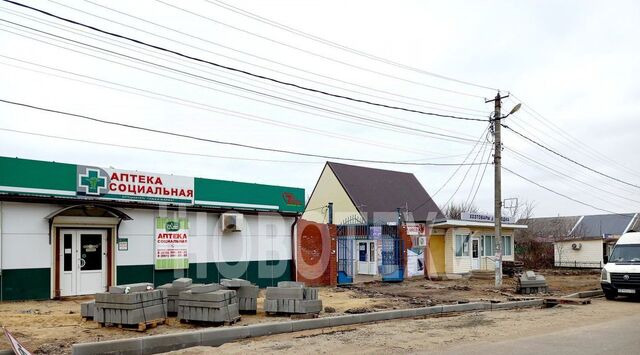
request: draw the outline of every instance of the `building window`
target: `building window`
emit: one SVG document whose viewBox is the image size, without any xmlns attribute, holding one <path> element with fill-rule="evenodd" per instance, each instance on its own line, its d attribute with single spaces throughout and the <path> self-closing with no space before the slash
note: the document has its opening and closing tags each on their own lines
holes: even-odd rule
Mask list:
<svg viewBox="0 0 640 355">
<path fill-rule="evenodd" d="M 512 251 L 511 236 L 502 236 L 502 243 L 503 255 L 507 256 L 511 256 L 512 255 Z"/>
<path fill-rule="evenodd" d="M 495 253 L 495 237 L 493 236 L 482 236 L 483 242 L 483 249 L 482 256 L 493 256 Z"/>
<path fill-rule="evenodd" d="M 469 242 L 470 236 L 468 235 L 456 235 L 455 238 L 455 244 L 456 256 L 469 256 Z"/>
</svg>

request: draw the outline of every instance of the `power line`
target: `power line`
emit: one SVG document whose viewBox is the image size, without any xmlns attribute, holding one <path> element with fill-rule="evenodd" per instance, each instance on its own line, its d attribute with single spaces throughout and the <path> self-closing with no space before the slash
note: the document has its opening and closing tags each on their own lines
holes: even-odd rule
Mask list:
<svg viewBox="0 0 640 355">
<path fill-rule="evenodd" d="M 595 185 L 586 182 L 576 178 L 570 175 L 557 170 L 534 159 L 530 157 L 520 153 L 510 148 L 505 148 L 515 154 L 514 158 L 519 161 L 530 166 L 532 166 L 528 164 L 533 163 L 549 171 L 553 175 L 557 177 L 564 178 L 577 182 L 590 188 L 596 190 L 603 192 L 608 196 L 610 195 L 636 203 L 640 203 L 640 201 L 632 199 L 616 193 L 605 190 Z M 586 194 L 590 194 L 594 197 L 606 203 L 623 205 L 618 202 L 613 202 L 591 193 L 593 192 L 590 190 L 581 190 Z M 573 185 L 567 185 L 573 187 Z"/>
<path fill-rule="evenodd" d="M 403 95 L 350 82 L 333 77 L 317 73 L 277 61 L 251 53 L 233 48 L 205 38 L 187 33 L 119 10 L 97 3 L 87 0 L 84 1 L 86 2 L 121 15 L 173 32 L 238 53 L 265 61 L 274 64 L 326 79 L 389 95 L 431 104 L 475 112 L 479 113 L 484 116 L 486 112 L 482 110 L 475 109 L 426 100 L 415 97 Z M 287 73 L 270 68 L 251 63 L 215 52 L 183 42 L 178 41 L 155 33 L 82 10 L 51 0 L 50 1 L 66 8 L 98 18 L 160 38 L 223 57 L 229 59 L 285 75 L 338 89 L 392 101 L 404 104 L 415 105 L 404 101 L 399 101 L 354 90 L 347 89 L 340 87 Z M 416 105 L 424 108 L 441 110 L 456 113 L 460 112 L 420 105 Z"/>
<path fill-rule="evenodd" d="M 466 96 L 478 98 L 483 98 L 483 96 L 473 94 L 449 89 L 439 87 L 423 83 L 370 69 L 353 64 L 304 49 L 298 47 L 290 44 L 267 37 L 251 31 L 240 28 L 198 13 L 180 7 L 161 0 L 155 0 L 155 1 L 178 10 L 212 22 L 235 30 L 273 43 L 304 53 L 323 59 L 344 65 L 353 68 L 390 78 L 401 81 L 445 92 Z"/>
<path fill-rule="evenodd" d="M 519 174 L 509 169 L 503 165 L 502 168 L 507 171 L 514 175 L 519 177 L 524 180 L 541 188 L 555 194 L 575 202 L 585 206 L 612 214 L 620 214 L 615 212 L 605 209 L 600 208 L 590 204 L 571 197 L 556 191 L 538 183 Z"/>
<path fill-rule="evenodd" d="M 428 163 L 388 161 L 339 157 L 319 154 L 299 152 L 281 149 L 257 146 L 241 143 L 217 140 L 180 133 L 169 132 L 153 128 L 139 126 L 96 118 L 89 116 L 62 111 L 58 110 L 4 99 L 0 99 L 0 102 L 31 109 L 74 117 L 103 124 L 122 127 L 130 129 L 160 134 L 217 144 L 239 147 L 256 150 L 303 156 L 337 160 L 353 161 L 365 163 L 404 165 L 431 166 L 447 166 L 470 165 L 478 165 L 483 163 Z"/>
<path fill-rule="evenodd" d="M 276 163 L 310 164 L 323 164 L 327 161 L 295 161 L 287 160 L 265 159 L 216 155 L 168 150 L 143 147 L 117 144 L 113 143 L 93 141 L 68 137 L 52 135 L 41 133 L 17 130 L 0 127 L 0 131 L 8 132 L 47 138 L 91 144 L 105 146 L 138 150 L 154 152 L 182 155 L 201 157 L 223 159 L 235 160 L 254 161 Z"/>
<path fill-rule="evenodd" d="M 20 62 L 60 72 L 71 75 L 77 76 L 112 85 L 127 88 L 121 89 L 97 83 L 76 79 L 10 64 L 0 62 L 2 64 L 25 70 L 31 71 L 46 75 L 52 76 L 118 91 L 141 96 L 165 102 L 169 102 L 183 106 L 189 107 L 225 115 L 232 116 L 247 120 L 254 121 L 294 130 L 350 141 L 354 141 L 370 145 L 391 149 L 415 153 L 425 153 L 421 151 L 417 151 L 391 146 L 377 142 L 354 138 L 353 136 L 344 135 L 318 129 L 312 129 L 307 127 L 279 121 L 259 116 L 226 109 L 194 101 L 139 88 L 93 77 L 87 75 L 79 74 L 11 57 L 5 56 L 0 54 L 0 57 L 8 58 Z"/>
<path fill-rule="evenodd" d="M 485 122 L 488 120 L 475 118 L 442 114 L 418 110 L 397 106 L 389 105 L 332 93 L 322 90 L 312 88 L 293 83 L 280 80 L 233 67 L 221 64 L 197 57 L 185 54 L 181 52 L 145 42 L 137 39 L 116 33 L 104 30 L 94 26 L 70 19 L 30 6 L 11 0 L 3 0 L 3 1 L 38 12 L 47 16 L 53 17 L 63 21 L 87 28 L 111 36 L 119 38 L 162 51 L 168 52 L 181 57 L 208 64 L 228 70 L 240 73 L 260 79 L 269 81 L 324 95 L 385 108 L 403 111 L 438 117 L 449 118 L 460 120 Z"/>
<path fill-rule="evenodd" d="M 145 60 L 82 42 L 16 23 L 1 18 L 0 21 L 7 22 L 17 26 L 25 28 L 57 38 L 104 52 L 113 55 L 123 57 L 129 60 L 140 62 L 144 64 L 175 72 L 184 75 L 226 86 L 258 95 L 263 96 L 314 109 L 367 122 L 371 122 L 394 128 L 400 128 L 408 132 L 398 131 L 402 133 L 412 134 L 416 132 L 465 141 L 473 141 L 473 140 L 457 136 L 431 131 L 424 130 L 419 128 L 406 126 L 334 110 L 319 106 L 305 103 L 242 87 L 199 75 Z M 41 41 L 28 36 L 22 36 L 54 46 L 93 57 L 99 59 L 174 80 L 179 81 L 200 87 L 225 93 L 247 99 L 287 109 L 345 122 L 353 122 L 334 118 L 329 116 L 320 115 L 265 101 L 198 84 L 188 81 L 125 64 L 71 49 L 63 46 L 58 46 L 45 41 Z M 14 34 L 16 34 L 10 31 L 5 31 Z M 372 127 L 377 127 L 370 125 L 366 125 Z M 438 137 L 431 137 L 438 139 Z"/>
<path fill-rule="evenodd" d="M 483 169 L 483 171 L 478 184 L 471 200 L 468 205 L 471 206 L 472 206 L 475 200 L 486 172 L 487 166 L 490 165 L 491 158 L 491 154 L 488 154 L 486 163 Z M 491 150 L 488 151 L 491 152 Z"/>
<path fill-rule="evenodd" d="M 558 152 L 542 144 L 537 141 L 532 139 L 525 135 L 504 124 L 500 125 L 513 132 L 524 139 L 552 153 L 560 157 L 577 165 L 600 175 L 621 183 L 627 185 L 640 189 L 640 186 L 633 184 L 612 176 L 601 172 L 597 170 L 585 165 Z"/>
<path fill-rule="evenodd" d="M 239 8 L 218 0 L 211 1 L 205 0 L 214 5 L 242 15 L 263 23 L 279 28 L 286 31 L 324 44 L 336 48 L 371 59 L 401 68 L 412 71 L 442 79 L 493 91 L 500 91 L 499 89 L 477 84 L 467 81 L 461 80 L 420 69 L 403 64 L 359 50 L 351 48 L 329 40 L 310 34 L 256 14 Z M 84 0 L 91 3 L 90 0 Z"/>
<path fill-rule="evenodd" d="M 102 37 L 103 35 L 78 31 L 67 26 L 55 24 L 49 21 L 39 19 L 10 10 L 0 8 L 0 11 L 7 12 L 19 17 L 75 34 L 91 39 L 105 41 L 114 46 L 125 49 L 160 60 L 167 61 L 176 65 L 183 66 L 209 74 L 216 75 L 229 80 L 263 90 L 270 90 L 281 95 L 308 102 L 318 105 L 323 105 L 315 101 L 302 99 L 292 95 L 283 93 L 278 91 L 231 78 L 227 76 L 216 73 L 173 60 L 157 56 L 147 52 L 157 53 L 145 48 L 139 48 L 145 51 L 145 53 L 140 52 L 137 47 L 131 44 L 118 42 L 118 41 L 109 37 Z M 324 101 L 388 118 L 399 120 L 400 118 L 381 113 L 361 107 L 352 106 L 345 103 L 337 102 L 325 97 L 318 97 L 306 92 L 298 92 L 291 88 L 278 86 L 278 88 L 291 92 L 308 96 Z M 422 122 L 418 122 L 402 118 L 405 122 L 459 134 L 459 132 L 454 131 L 429 125 Z M 233 76 L 240 77 L 241 74 L 224 72 Z M 166 53 L 158 53 L 168 58 L 170 55 Z M 272 87 L 276 85 L 271 83 L 263 83 Z M 222 69 L 207 67 L 207 68 L 222 71 Z M 205 66 L 201 63 L 194 63 L 200 66 Z M 30 27 L 17 24 L 18 26 L 30 28 Z M 39 30 L 33 29 L 35 31 L 47 33 Z M 352 112 L 343 110 L 342 112 L 354 113 Z M 83 52 L 73 51 L 78 53 L 87 54 Z M 338 108 L 326 105 L 328 107 L 338 109 Z M 43 43 L 51 44 L 48 41 Z M 126 64 L 119 63 L 121 66 Z M 99 59 L 104 59 L 98 56 Z M 60 47 L 67 49 L 67 47 Z"/>
<path fill-rule="evenodd" d="M 460 183 L 449 198 L 444 204 L 443 206 L 448 206 L 451 201 L 455 196 L 458 192 L 466 180 L 467 177 L 473 166 L 469 166 L 466 171 L 462 178 Z M 475 163 L 479 156 L 481 151 L 485 152 L 486 146 L 486 141 L 480 148 L 471 163 Z M 472 190 L 473 188 L 473 183 L 472 185 Z M 486 163 L 483 164 L 486 166 Z"/>
<path fill-rule="evenodd" d="M 422 203 L 416 207 L 415 207 L 410 211 L 412 212 L 417 210 L 431 201 L 433 201 L 433 198 L 447 185 L 450 180 L 454 177 L 461 167 L 462 166 L 458 166 L 455 170 L 454 172 L 444 183 L 434 194 L 430 196 L 430 198 L 426 200 Z M 464 164 L 467 160 L 475 150 L 485 134 L 484 130 L 483 132 L 478 139 L 476 143 L 469 152 L 466 156 L 463 161 Z"/>
<path fill-rule="evenodd" d="M 598 150 L 571 135 L 566 131 L 552 121 L 545 117 L 528 104 L 522 102 L 523 106 L 523 111 L 528 115 L 545 126 L 548 127 L 554 135 L 545 132 L 534 126 L 532 127 L 544 134 L 556 138 L 553 136 L 558 135 L 561 139 L 554 139 L 558 142 L 572 149 L 568 143 L 572 143 L 577 147 L 581 147 L 577 151 L 593 159 L 595 155 L 600 158 L 598 161 L 605 165 L 623 169 L 635 176 L 640 178 L 640 172 L 633 169 L 628 164 L 624 164 L 603 154 Z M 585 153 L 585 151 L 591 152 L 589 154 Z M 513 93 L 512 97 L 517 98 Z"/>
</svg>

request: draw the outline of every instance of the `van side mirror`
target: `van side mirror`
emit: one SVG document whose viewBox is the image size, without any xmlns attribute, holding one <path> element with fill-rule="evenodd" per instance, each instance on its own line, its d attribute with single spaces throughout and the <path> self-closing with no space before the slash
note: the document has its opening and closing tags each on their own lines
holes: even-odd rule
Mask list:
<svg viewBox="0 0 640 355">
<path fill-rule="evenodd" d="M 604 264 L 607 264 L 608 262 L 609 257 L 608 255 L 604 255 L 603 258 Z"/>
</svg>

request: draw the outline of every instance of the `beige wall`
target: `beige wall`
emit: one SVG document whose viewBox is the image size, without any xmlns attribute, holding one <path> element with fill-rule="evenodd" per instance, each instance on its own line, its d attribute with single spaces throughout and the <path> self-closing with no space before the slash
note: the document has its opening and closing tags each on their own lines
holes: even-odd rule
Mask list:
<svg viewBox="0 0 640 355">
<path fill-rule="evenodd" d="M 327 164 L 324 169 L 310 198 L 306 205 L 306 209 L 301 218 L 319 223 L 328 223 L 328 214 L 326 208 L 321 208 L 331 202 L 333 202 L 334 210 L 334 223 L 338 224 L 342 221 L 359 213 L 337 178 Z"/>
<path fill-rule="evenodd" d="M 474 228 L 448 228 L 445 237 L 445 268 L 447 273 L 453 273 L 458 274 L 463 273 L 467 273 L 471 271 L 471 246 L 469 246 L 469 256 L 455 256 L 455 235 L 470 235 L 475 232 L 472 237 L 477 237 L 481 245 L 482 243 L 481 235 L 495 235 L 494 231 L 489 229 L 483 228 L 478 229 Z M 480 259 L 480 270 L 495 270 L 495 259 L 481 256 Z M 503 256 L 503 261 L 513 261 L 515 256 L 513 230 L 505 229 L 503 235 L 508 236 L 512 236 L 511 241 L 511 247 L 512 255 L 507 256 Z"/>
<path fill-rule="evenodd" d="M 558 242 L 554 243 L 554 260 L 557 266 L 572 266 L 566 264 L 571 264 L 579 266 L 580 263 L 597 263 L 603 261 L 603 241 L 599 239 L 595 240 L 582 240 Z M 572 244 L 582 245 L 579 251 L 572 248 Z M 588 267 L 588 264 L 583 264 L 582 267 Z"/>
</svg>

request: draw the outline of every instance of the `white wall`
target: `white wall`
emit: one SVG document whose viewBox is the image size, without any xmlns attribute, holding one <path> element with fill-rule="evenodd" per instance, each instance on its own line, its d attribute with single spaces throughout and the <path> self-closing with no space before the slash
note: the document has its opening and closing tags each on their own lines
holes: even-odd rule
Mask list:
<svg viewBox="0 0 640 355">
<path fill-rule="evenodd" d="M 2 231 L 2 256 L 1 260 L 3 269 L 51 268 L 51 246 L 49 242 L 49 225 L 45 217 L 50 213 L 60 208 L 61 206 L 50 204 L 41 204 L 10 202 L 4 201 L 2 205 Z"/>
<path fill-rule="evenodd" d="M 191 263 L 236 261 L 279 260 L 292 259 L 291 242 L 291 228 L 294 218 L 269 215 L 244 215 L 244 225 L 241 232 L 222 232 L 219 223 L 219 214 L 200 212 L 189 212 L 185 215 L 189 218 L 189 257 Z M 124 211 L 134 220 L 122 222 L 119 233 L 120 238 L 128 238 L 129 251 L 117 251 L 117 265 L 130 265 L 153 264 L 154 259 L 155 217 L 160 215 L 158 210 L 150 210 L 132 209 Z M 177 213 L 169 211 L 168 216 L 173 216 Z"/>
<path fill-rule="evenodd" d="M 494 235 L 494 233 L 483 232 L 482 230 L 478 230 L 466 228 L 448 228 L 445 237 L 445 269 L 447 273 L 467 273 L 471 271 L 471 237 L 469 243 L 469 255 L 461 256 L 456 256 L 455 253 L 456 248 L 455 243 L 455 235 L 471 235 L 471 233 L 475 231 L 474 237 L 478 237 L 481 251 L 483 247 L 481 235 Z M 480 256 L 480 270 L 495 270 L 495 259 L 492 257 L 484 257 Z M 511 255 L 503 255 L 503 261 L 513 261 L 515 258 L 514 239 L 512 231 L 503 231 L 503 235 L 511 235 Z"/>
<path fill-rule="evenodd" d="M 245 224 L 241 232 L 223 233 L 219 225 L 219 214 L 200 212 L 188 212 L 187 216 L 190 224 L 189 244 L 190 262 L 197 263 L 231 261 L 281 260 L 292 259 L 291 242 L 291 228 L 294 218 L 269 215 L 244 215 Z M 49 226 L 45 216 L 62 207 L 58 205 L 12 202 L 3 202 L 0 210 L 2 223 L 0 231 L 2 240 L 1 261 L 1 269 L 50 268 L 52 265 L 52 250 L 49 241 Z M 155 217 L 160 216 L 160 211 L 153 209 L 122 209 L 133 219 L 120 224 L 119 237 L 128 239 L 129 251 L 118 251 L 116 246 L 116 265 L 148 265 L 154 263 Z M 175 215 L 176 211 L 168 211 L 169 216 Z"/>
<path fill-rule="evenodd" d="M 557 266 L 571 266 L 572 263 L 580 267 L 579 263 L 593 263 L 603 262 L 603 241 L 599 239 L 597 240 L 582 240 L 558 242 L 554 243 L 554 261 Z M 582 246 L 579 251 L 572 248 L 572 244 L 581 244 Z M 588 264 L 583 264 L 583 267 L 588 267 Z M 594 264 L 589 265 L 594 266 Z"/>
</svg>

